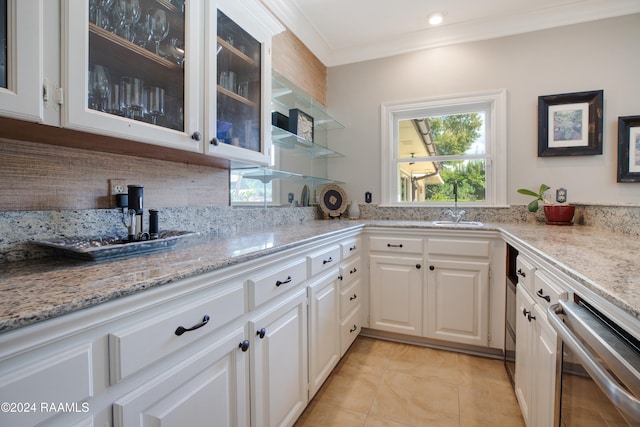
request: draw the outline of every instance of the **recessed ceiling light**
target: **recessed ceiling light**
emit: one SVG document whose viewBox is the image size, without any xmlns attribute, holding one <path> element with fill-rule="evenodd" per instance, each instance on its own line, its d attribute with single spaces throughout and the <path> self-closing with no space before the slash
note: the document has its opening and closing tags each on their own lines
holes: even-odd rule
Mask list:
<svg viewBox="0 0 640 427">
<path fill-rule="evenodd" d="M 430 25 L 435 26 L 439 25 L 443 22 L 444 18 L 444 14 L 439 12 L 431 14 L 428 18 L 428 21 Z"/>
</svg>

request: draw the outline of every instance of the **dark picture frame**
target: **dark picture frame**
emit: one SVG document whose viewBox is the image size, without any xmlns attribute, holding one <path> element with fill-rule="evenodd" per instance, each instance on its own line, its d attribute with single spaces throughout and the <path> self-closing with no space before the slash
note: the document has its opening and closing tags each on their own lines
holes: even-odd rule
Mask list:
<svg viewBox="0 0 640 427">
<path fill-rule="evenodd" d="M 305 113 L 299 109 L 289 109 L 289 131 L 304 140 L 312 144 L 314 140 L 314 121 L 313 117 Z"/>
<path fill-rule="evenodd" d="M 603 90 L 592 91 L 553 95 L 539 96 L 538 101 L 538 157 L 592 155 L 598 155 L 603 153 Z"/>
<path fill-rule="evenodd" d="M 617 182 L 640 182 L 640 116 L 626 116 L 618 118 L 618 155 Z"/>
</svg>

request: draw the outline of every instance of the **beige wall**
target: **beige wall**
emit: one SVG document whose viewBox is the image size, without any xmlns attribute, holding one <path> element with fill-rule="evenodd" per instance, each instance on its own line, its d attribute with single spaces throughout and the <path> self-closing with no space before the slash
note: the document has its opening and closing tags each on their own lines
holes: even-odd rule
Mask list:
<svg viewBox="0 0 640 427">
<path fill-rule="evenodd" d="M 637 53 L 640 36 L 640 14 L 484 41 L 422 51 L 388 58 L 328 68 L 328 97 L 329 113 L 345 125 L 345 129 L 333 132 L 329 139 L 331 147 L 346 155 L 330 163 L 329 176 L 344 182 L 349 197 L 364 202 L 364 191 L 372 191 L 374 204 L 380 202 L 380 108 L 382 102 L 424 98 L 440 95 L 465 93 L 488 89 L 506 88 L 508 92 L 508 203 L 523 204 L 529 200 L 515 192 L 518 187 L 535 187 L 543 181 L 554 188 L 562 186 L 568 189 L 570 201 L 586 203 L 640 204 L 640 184 L 616 184 L 617 152 L 617 117 L 628 115 L 640 115 L 640 57 Z M 537 158 L 537 98 L 541 95 L 556 94 L 604 89 L 604 154 L 596 156 Z"/>
</svg>

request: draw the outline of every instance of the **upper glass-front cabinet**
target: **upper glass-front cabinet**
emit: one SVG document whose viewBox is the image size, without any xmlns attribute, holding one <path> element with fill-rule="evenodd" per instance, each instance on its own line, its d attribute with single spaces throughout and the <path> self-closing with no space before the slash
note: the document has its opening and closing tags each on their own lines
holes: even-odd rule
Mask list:
<svg viewBox="0 0 640 427">
<path fill-rule="evenodd" d="M 208 129 L 205 150 L 208 154 L 216 155 L 243 162 L 266 165 L 272 163 L 271 156 L 270 111 L 267 105 L 271 98 L 271 37 L 284 29 L 264 9 L 258 6 L 249 8 L 242 2 L 233 1 L 225 2 L 211 2 L 207 14 L 209 20 L 216 23 L 215 27 L 211 26 L 207 35 L 208 70 L 210 74 L 206 76 L 208 88 L 206 103 Z"/>
<path fill-rule="evenodd" d="M 262 30 L 261 12 L 270 17 L 257 0 L 249 2 L 201 0 L 63 0 L 63 85 L 65 96 L 62 120 L 63 126 L 168 147 L 210 154 L 230 159 L 263 160 L 268 151 L 261 132 L 263 126 L 262 107 L 261 75 L 264 71 L 265 44 L 270 45 L 272 33 Z M 239 150 L 224 150 L 222 145 Z"/>
<path fill-rule="evenodd" d="M 43 27 L 41 23 L 44 13 L 44 0 L 0 0 L 0 115 L 38 122 L 43 121 L 43 49 Z"/>
</svg>

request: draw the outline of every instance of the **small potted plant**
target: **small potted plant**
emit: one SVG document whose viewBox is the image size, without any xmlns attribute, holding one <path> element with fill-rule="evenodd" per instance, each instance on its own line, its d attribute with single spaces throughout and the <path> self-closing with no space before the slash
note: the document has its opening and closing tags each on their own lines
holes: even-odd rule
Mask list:
<svg viewBox="0 0 640 427">
<path fill-rule="evenodd" d="M 544 212 L 547 219 L 547 224 L 554 225 L 573 225 L 572 221 L 575 211 L 575 206 L 564 204 L 554 204 L 544 197 L 544 193 L 551 188 L 547 184 L 542 184 L 537 192 L 527 189 L 517 189 L 518 193 L 534 197 L 535 199 L 527 205 L 529 212 L 537 212 L 539 208 L 539 201 L 543 203 Z M 566 190 L 560 189 L 557 194 L 557 201 L 561 203 L 566 203 Z"/>
</svg>

